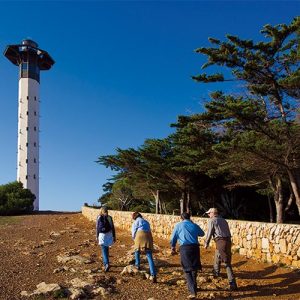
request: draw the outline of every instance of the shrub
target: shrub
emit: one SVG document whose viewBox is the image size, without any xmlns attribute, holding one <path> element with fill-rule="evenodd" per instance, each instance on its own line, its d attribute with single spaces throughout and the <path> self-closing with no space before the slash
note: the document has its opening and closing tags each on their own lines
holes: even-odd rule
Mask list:
<svg viewBox="0 0 300 300">
<path fill-rule="evenodd" d="M 10 215 L 26 213 L 33 211 L 33 203 L 35 199 L 35 195 L 29 190 L 23 188 L 23 184 L 20 182 L 12 182 L 4 185 L 0 185 L 0 215 Z"/>
</svg>

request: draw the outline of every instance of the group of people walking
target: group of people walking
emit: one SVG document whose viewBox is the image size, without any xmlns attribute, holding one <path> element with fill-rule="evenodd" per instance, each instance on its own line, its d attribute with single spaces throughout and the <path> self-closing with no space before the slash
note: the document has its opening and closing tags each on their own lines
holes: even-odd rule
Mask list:
<svg viewBox="0 0 300 300">
<path fill-rule="evenodd" d="M 176 254 L 176 244 L 179 243 L 179 249 L 181 264 L 186 277 L 187 284 L 190 294 L 187 298 L 192 299 L 197 297 L 197 273 L 202 270 L 200 255 L 200 244 L 198 238 L 206 235 L 199 225 L 191 221 L 190 214 L 185 212 L 181 214 L 182 221 L 176 224 L 172 233 L 170 242 L 172 255 Z M 229 283 L 229 290 L 236 290 L 237 286 L 231 264 L 231 234 L 227 221 L 219 215 L 217 208 L 211 208 L 205 213 L 209 215 L 208 230 L 205 239 L 205 248 L 208 248 L 211 240 L 214 239 L 216 246 L 212 274 L 215 277 L 219 277 L 221 264 L 224 263 Z M 133 221 L 131 234 L 134 241 L 134 247 L 135 267 L 140 271 L 140 257 L 141 253 L 145 253 L 148 261 L 150 273 L 150 278 L 155 284 L 157 281 L 157 273 L 153 259 L 153 239 L 149 222 L 143 218 L 139 212 L 133 212 L 132 217 Z M 108 211 L 106 207 L 102 207 L 96 222 L 96 233 L 97 239 L 102 251 L 102 259 L 104 267 L 104 271 L 108 272 L 110 267 L 109 260 L 109 248 L 116 240 L 115 230 L 112 217 L 108 215 Z"/>
<path fill-rule="evenodd" d="M 135 267 L 140 271 L 140 257 L 141 253 L 145 253 L 148 261 L 150 272 L 150 280 L 155 283 L 157 282 L 156 274 L 157 274 L 153 258 L 153 239 L 149 222 L 145 220 L 139 212 L 134 212 L 132 216 L 133 221 L 131 234 L 134 241 L 134 247 Z M 108 272 L 110 268 L 109 257 L 109 248 L 116 240 L 115 228 L 112 217 L 108 215 L 108 209 L 105 207 L 101 207 L 99 214 L 96 221 L 96 238 L 98 243 L 101 247 L 102 255 L 102 259 L 104 267 L 104 271 Z"/>
</svg>

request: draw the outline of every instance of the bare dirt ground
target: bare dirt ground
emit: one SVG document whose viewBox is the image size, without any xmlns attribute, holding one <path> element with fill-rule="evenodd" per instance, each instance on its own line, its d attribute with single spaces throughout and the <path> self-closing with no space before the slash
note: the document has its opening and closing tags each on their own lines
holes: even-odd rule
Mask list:
<svg viewBox="0 0 300 300">
<path fill-rule="evenodd" d="M 147 299 L 156 300 L 165 299 L 186 299 L 188 295 L 187 289 L 181 269 L 178 255 L 170 256 L 168 241 L 153 239 L 159 250 L 154 254 L 155 261 L 158 268 L 158 283 L 153 283 L 140 274 L 132 275 L 120 275 L 121 271 L 127 265 L 126 261 L 131 259 L 129 251 L 132 245 L 132 241 L 128 232 L 117 229 L 117 241 L 110 250 L 110 258 L 112 266 L 108 273 L 104 273 L 101 269 L 101 261 L 100 250 L 95 240 L 94 223 L 90 222 L 79 213 L 68 213 L 42 212 L 34 215 L 4 218 L 0 216 L 0 300 L 31 299 L 53 299 L 53 296 L 41 296 L 21 297 L 21 291 L 31 292 L 36 289 L 36 285 L 42 282 L 55 283 L 67 288 L 71 279 L 78 278 L 84 280 L 89 277 L 97 277 L 99 282 L 105 282 L 108 292 L 107 299 Z M 238 291 L 233 292 L 227 291 L 228 285 L 224 269 L 220 279 L 215 279 L 211 276 L 213 248 L 206 250 L 201 247 L 201 257 L 204 271 L 199 274 L 198 299 L 291 299 L 295 300 L 300 299 L 300 271 L 259 262 L 233 254 L 233 267 L 239 287 Z M 63 269 L 63 265 L 56 256 L 73 252 L 90 260 L 90 264 L 81 264 L 73 265 L 69 263 L 68 268 Z M 148 270 L 147 263 L 143 263 L 143 270 Z M 104 297 L 99 295 L 93 299 L 101 299 Z"/>
</svg>

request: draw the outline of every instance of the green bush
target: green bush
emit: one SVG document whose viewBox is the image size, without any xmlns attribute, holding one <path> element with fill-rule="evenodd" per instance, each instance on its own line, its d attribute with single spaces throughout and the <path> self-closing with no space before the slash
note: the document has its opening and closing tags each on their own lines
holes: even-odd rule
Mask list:
<svg viewBox="0 0 300 300">
<path fill-rule="evenodd" d="M 28 213 L 33 210 L 33 203 L 35 199 L 35 195 L 29 190 L 23 188 L 23 184 L 20 182 L 12 182 L 4 185 L 0 185 L 0 215 L 13 215 L 17 214 Z"/>
</svg>

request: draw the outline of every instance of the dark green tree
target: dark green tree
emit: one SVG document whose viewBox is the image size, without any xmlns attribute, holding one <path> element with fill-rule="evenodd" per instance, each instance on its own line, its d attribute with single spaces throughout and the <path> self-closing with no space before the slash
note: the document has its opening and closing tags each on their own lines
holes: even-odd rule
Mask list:
<svg viewBox="0 0 300 300">
<path fill-rule="evenodd" d="M 227 96 L 220 92 L 212 93 L 212 102 L 206 105 L 208 112 L 205 120 L 210 120 L 217 129 L 230 140 L 227 144 L 231 146 L 229 153 L 245 154 L 250 153 L 254 155 L 256 163 L 269 167 L 269 182 L 278 182 L 278 177 L 282 182 L 286 175 L 300 214 L 300 166 L 299 143 L 299 125 L 295 122 L 296 110 L 299 103 L 300 73 L 299 38 L 300 18 L 298 17 L 289 25 L 282 24 L 277 26 L 265 25 L 262 32 L 267 40 L 256 43 L 250 40 L 243 40 L 235 36 L 227 35 L 227 42 L 214 39 L 209 40 L 215 47 L 200 48 L 195 51 L 204 54 L 209 58 L 203 69 L 213 65 L 229 68 L 233 77 L 227 79 L 222 73 L 210 74 L 204 73 L 193 77 L 196 81 L 205 83 L 221 81 L 237 81 L 245 84 L 244 96 L 231 95 Z M 264 172 L 257 170 L 257 174 L 263 175 Z M 275 190 L 280 190 L 280 184 L 271 185 L 279 187 Z M 282 205 L 278 205 L 278 212 L 282 209 Z M 232 153 L 234 147 L 239 150 Z M 225 145 L 223 140 L 220 148 Z M 278 199 L 278 194 L 273 197 Z"/>
<path fill-rule="evenodd" d="M 149 139 L 144 142 L 144 144 L 136 150 L 132 148 L 126 149 L 117 149 L 117 155 L 100 156 L 97 162 L 118 172 L 118 173 L 114 179 L 126 178 L 130 185 L 134 196 L 140 199 L 153 197 L 155 202 L 156 214 L 165 211 L 165 206 L 161 201 L 160 194 L 167 191 L 171 188 L 172 183 L 165 173 L 166 163 L 166 157 L 170 154 L 168 140 Z"/>
<path fill-rule="evenodd" d="M 33 203 L 35 199 L 35 195 L 31 193 L 31 191 L 23 188 L 23 184 L 19 182 L 12 182 L 4 185 L 0 185 L 0 215 L 10 215 L 26 213 L 33 211 Z"/>
</svg>

